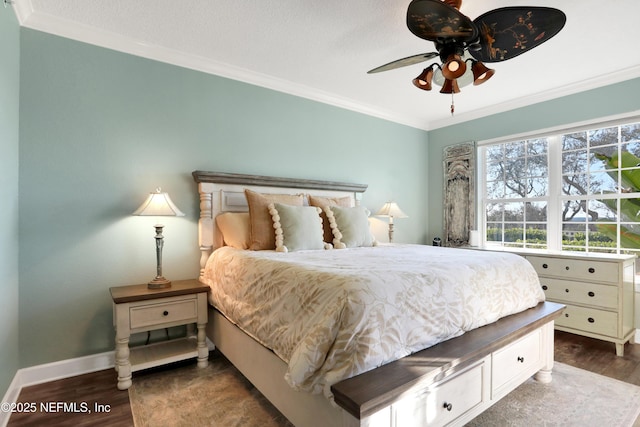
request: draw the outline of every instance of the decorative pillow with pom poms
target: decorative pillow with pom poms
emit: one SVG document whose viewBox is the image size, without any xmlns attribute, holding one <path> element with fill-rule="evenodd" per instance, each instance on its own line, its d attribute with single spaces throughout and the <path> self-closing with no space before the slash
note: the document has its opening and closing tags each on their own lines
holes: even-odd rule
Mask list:
<svg viewBox="0 0 640 427">
<path fill-rule="evenodd" d="M 329 249 L 333 246 L 323 241 L 323 235 L 322 220 L 320 216 L 321 209 L 316 207 L 304 206 L 294 206 L 277 203 L 272 203 L 268 205 L 269 212 L 272 218 L 275 237 L 276 251 L 283 252 L 306 250 Z"/>
<path fill-rule="evenodd" d="M 370 230 L 368 218 L 368 210 L 363 207 L 348 207 L 330 206 L 325 208 L 325 213 L 329 221 L 329 225 L 332 231 L 334 237 L 333 242 L 334 248 L 339 249 L 345 248 L 377 246 L 377 242 Z"/>
</svg>

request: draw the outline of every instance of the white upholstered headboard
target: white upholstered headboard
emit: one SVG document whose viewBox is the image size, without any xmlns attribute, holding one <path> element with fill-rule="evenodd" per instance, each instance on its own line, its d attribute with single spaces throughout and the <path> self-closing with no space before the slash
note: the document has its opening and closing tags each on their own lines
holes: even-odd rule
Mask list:
<svg viewBox="0 0 640 427">
<path fill-rule="evenodd" d="M 254 175 L 201 171 L 194 171 L 192 175 L 198 184 L 200 203 L 200 215 L 198 231 L 198 240 L 201 253 L 200 260 L 200 274 L 202 274 L 206 262 L 213 250 L 223 245 L 222 238 L 215 221 L 217 215 L 224 212 L 240 212 L 247 211 L 248 207 L 244 193 L 244 188 L 259 192 L 275 194 L 310 194 L 315 196 L 334 197 L 352 197 L 355 206 L 359 204 L 363 193 L 367 190 L 367 185 L 317 180 L 294 179 Z"/>
</svg>

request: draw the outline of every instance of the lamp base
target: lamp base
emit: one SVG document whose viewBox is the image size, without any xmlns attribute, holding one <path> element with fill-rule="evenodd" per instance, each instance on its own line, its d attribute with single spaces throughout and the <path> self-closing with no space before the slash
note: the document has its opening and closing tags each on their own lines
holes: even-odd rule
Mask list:
<svg viewBox="0 0 640 427">
<path fill-rule="evenodd" d="M 153 289 L 158 289 L 167 288 L 171 287 L 171 281 L 161 276 L 157 276 L 156 278 L 149 282 L 148 283 L 148 288 Z"/>
</svg>

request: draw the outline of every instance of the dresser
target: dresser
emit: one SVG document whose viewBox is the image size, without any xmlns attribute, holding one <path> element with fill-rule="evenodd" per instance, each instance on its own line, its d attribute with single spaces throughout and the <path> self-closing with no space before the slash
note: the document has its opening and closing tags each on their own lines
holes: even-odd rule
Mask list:
<svg viewBox="0 0 640 427">
<path fill-rule="evenodd" d="M 608 341 L 615 343 L 617 356 L 624 356 L 624 345 L 634 335 L 634 298 L 635 256 L 595 254 L 539 254 L 521 253 L 533 266 L 538 274 L 547 300 L 567 305 L 565 311 L 555 322 L 555 328 L 559 330 Z"/>
</svg>

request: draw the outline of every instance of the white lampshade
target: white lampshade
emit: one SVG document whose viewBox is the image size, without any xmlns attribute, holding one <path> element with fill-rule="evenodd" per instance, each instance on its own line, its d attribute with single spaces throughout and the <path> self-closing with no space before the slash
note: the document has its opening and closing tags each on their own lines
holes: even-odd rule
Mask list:
<svg viewBox="0 0 640 427">
<path fill-rule="evenodd" d="M 184 216 L 185 214 L 179 210 L 175 204 L 171 200 L 167 192 L 162 192 L 160 188 L 157 188 L 155 193 L 150 193 L 146 200 L 142 204 L 132 215 L 147 216 Z"/>
<path fill-rule="evenodd" d="M 399 207 L 396 202 L 388 202 L 383 205 L 383 207 L 377 212 L 376 216 L 383 216 L 393 218 L 409 218 Z"/>
</svg>

